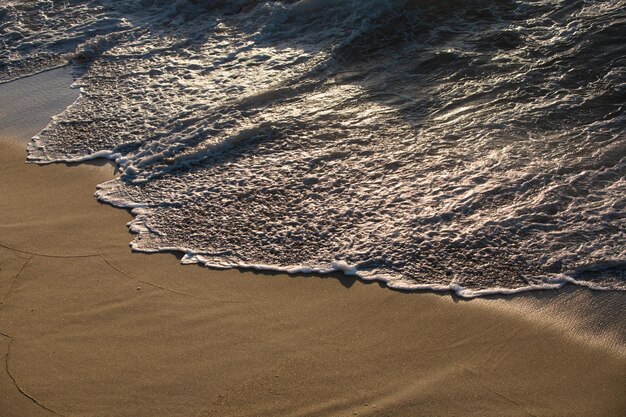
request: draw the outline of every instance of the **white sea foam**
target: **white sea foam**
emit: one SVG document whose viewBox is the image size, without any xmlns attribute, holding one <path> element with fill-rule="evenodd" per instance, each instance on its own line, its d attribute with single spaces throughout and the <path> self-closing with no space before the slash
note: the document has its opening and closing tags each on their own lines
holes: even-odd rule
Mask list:
<svg viewBox="0 0 626 417">
<path fill-rule="evenodd" d="M 65 7 L 41 0 L 1 6 L 5 27 L 14 28 L 0 37 L 5 44 L 15 37 L 6 55 L 0 54 L 0 81 L 73 58 L 82 97 L 35 137 L 28 151 L 32 162 L 79 161 L 100 157 L 116 160 L 123 175 L 98 187 L 97 198 L 117 206 L 133 208 L 133 249 L 141 251 L 181 250 L 184 264 L 324 273 L 339 271 L 398 289 L 452 291 L 463 297 L 561 287 L 570 282 L 598 289 L 625 290 L 626 252 L 626 155 L 624 97 L 626 48 L 623 42 L 625 1 L 579 2 L 566 8 L 558 0 L 498 2 L 344 1 L 104 1 L 74 0 Z M 50 37 L 40 13 L 26 16 L 29 9 L 46 9 L 55 22 Z"/>
</svg>

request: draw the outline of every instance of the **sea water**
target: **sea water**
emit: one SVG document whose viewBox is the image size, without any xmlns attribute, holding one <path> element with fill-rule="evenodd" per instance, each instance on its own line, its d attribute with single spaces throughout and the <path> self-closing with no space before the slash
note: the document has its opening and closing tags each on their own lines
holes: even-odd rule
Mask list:
<svg viewBox="0 0 626 417">
<path fill-rule="evenodd" d="M 575 283 L 597 289 L 626 290 L 626 0 L 478 0 L 474 1 L 366 0 L 255 1 L 251 0 L 66 0 L 11 0 L 0 3 L 0 81 L 7 81 L 72 62 L 81 97 L 48 125 L 29 145 L 29 161 L 40 163 L 108 158 L 116 160 L 122 175 L 97 187 L 99 200 L 133 210 L 134 250 L 151 252 L 176 249 L 185 253 L 183 262 L 219 267 L 246 267 L 294 272 L 340 272 L 382 281 L 392 288 L 450 290 L 464 297 L 546 288 Z"/>
</svg>

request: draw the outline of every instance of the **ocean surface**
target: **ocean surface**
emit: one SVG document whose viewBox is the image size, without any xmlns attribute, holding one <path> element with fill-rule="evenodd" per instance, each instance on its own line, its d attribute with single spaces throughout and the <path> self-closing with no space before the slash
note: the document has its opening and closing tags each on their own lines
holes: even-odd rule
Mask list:
<svg viewBox="0 0 626 417">
<path fill-rule="evenodd" d="M 390 288 L 446 290 L 465 297 L 559 287 L 569 282 L 604 290 L 626 291 L 626 0 L 478 0 L 474 1 L 362 0 L 255 1 L 251 0 L 65 0 L 12 0 L 0 2 L 0 83 L 71 63 L 80 97 L 30 142 L 28 161 L 42 163 L 109 158 L 118 162 L 121 176 L 98 187 L 99 200 L 134 211 L 132 248 L 146 252 L 181 250 L 184 263 L 302 272 L 340 272 L 385 282 Z"/>
</svg>

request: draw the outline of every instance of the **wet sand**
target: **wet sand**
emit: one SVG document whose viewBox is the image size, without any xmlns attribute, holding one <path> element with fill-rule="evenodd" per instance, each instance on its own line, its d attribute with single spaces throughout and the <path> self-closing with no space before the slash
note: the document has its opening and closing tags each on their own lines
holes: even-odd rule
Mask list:
<svg viewBox="0 0 626 417">
<path fill-rule="evenodd" d="M 5 87 L 12 86 L 14 94 L 52 84 L 39 76 L 21 80 L 22 86 L 0 85 L 0 208 L 0 346 L 6 366 L 0 366 L 0 416 L 416 416 L 623 416 L 626 412 L 626 364 L 624 318 L 625 293 L 600 293 L 578 288 L 508 297 L 462 301 L 445 294 L 395 292 L 345 277 L 294 276 L 181 266 L 175 254 L 139 254 L 128 249 L 130 213 L 98 203 L 92 195 L 97 184 L 113 177 L 112 166 L 24 165 L 26 140 L 73 97 L 50 104 L 33 95 L 30 100 L 12 100 Z M 67 69 L 50 75 L 50 79 L 69 82 Z"/>
</svg>

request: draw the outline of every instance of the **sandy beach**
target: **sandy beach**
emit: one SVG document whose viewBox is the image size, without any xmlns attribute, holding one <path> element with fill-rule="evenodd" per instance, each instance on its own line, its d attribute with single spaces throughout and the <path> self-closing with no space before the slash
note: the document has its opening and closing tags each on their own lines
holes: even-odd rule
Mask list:
<svg viewBox="0 0 626 417">
<path fill-rule="evenodd" d="M 623 416 L 626 412 L 625 293 L 595 292 L 576 287 L 514 296 L 464 301 L 446 294 L 397 292 L 342 276 L 295 276 L 179 265 L 179 254 L 133 254 L 128 246 L 130 213 L 97 202 L 93 195 L 96 185 L 113 177 L 115 169 L 109 164 L 70 166 L 24 164 L 26 141 L 75 98 L 77 92 L 69 90 L 70 72 L 66 67 L 0 86 L 0 348 L 4 362 L 0 369 L 0 415 L 4 417 L 65 416 L 606 416 Z M 37 94 L 49 87 L 49 94 Z"/>
</svg>

